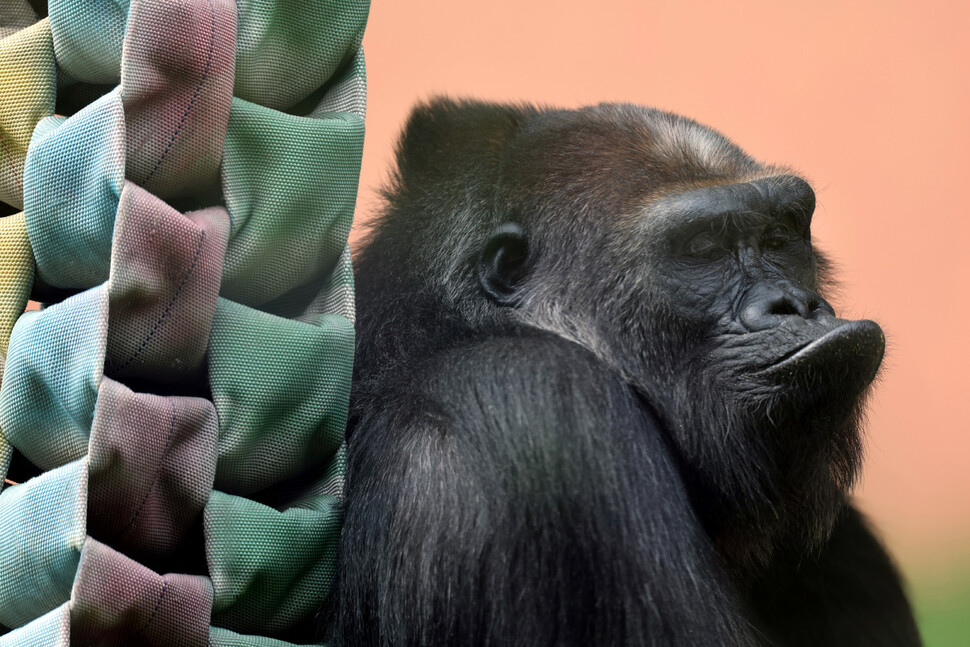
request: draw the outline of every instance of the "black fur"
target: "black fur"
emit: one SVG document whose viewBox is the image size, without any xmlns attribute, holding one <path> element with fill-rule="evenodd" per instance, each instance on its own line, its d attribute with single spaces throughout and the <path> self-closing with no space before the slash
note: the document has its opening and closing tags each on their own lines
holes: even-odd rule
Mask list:
<svg viewBox="0 0 970 647">
<path fill-rule="evenodd" d="M 914 645 L 920 641 L 896 570 L 846 499 L 862 455 L 858 423 L 865 394 L 883 354 L 883 337 L 875 323 L 838 320 L 818 292 L 825 284 L 824 261 L 812 248 L 808 229 L 815 198 L 807 184 L 786 170 L 759 164 L 717 133 L 682 117 L 634 106 L 604 105 L 573 112 L 440 100 L 416 109 L 405 130 L 385 212 L 357 260 L 358 347 L 351 406 L 347 510 L 333 610 L 325 622 L 333 645 Z"/>
</svg>

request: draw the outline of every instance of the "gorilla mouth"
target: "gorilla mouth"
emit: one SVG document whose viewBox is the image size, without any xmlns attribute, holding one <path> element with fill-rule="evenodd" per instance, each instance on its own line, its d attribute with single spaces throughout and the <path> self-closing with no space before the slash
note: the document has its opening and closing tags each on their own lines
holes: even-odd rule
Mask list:
<svg viewBox="0 0 970 647">
<path fill-rule="evenodd" d="M 882 360 L 886 340 L 881 329 L 875 322 L 868 320 L 845 321 L 816 339 L 801 343 L 758 372 L 776 379 L 786 380 L 817 369 L 843 373 L 860 387 L 872 381 Z"/>
</svg>

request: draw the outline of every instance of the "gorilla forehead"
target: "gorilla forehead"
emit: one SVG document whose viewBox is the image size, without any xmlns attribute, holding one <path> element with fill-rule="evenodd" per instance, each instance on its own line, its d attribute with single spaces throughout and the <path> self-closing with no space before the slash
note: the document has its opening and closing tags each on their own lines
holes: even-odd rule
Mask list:
<svg viewBox="0 0 970 647">
<path fill-rule="evenodd" d="M 617 215 L 639 212 L 650 198 L 700 187 L 740 181 L 769 174 L 772 170 L 758 163 L 721 134 L 688 118 L 660 110 L 629 104 L 602 104 L 573 111 L 558 111 L 533 114 L 523 121 L 506 145 L 500 183 L 514 199 L 540 198 L 559 207 L 576 207 L 576 202 L 591 203 Z"/>
</svg>

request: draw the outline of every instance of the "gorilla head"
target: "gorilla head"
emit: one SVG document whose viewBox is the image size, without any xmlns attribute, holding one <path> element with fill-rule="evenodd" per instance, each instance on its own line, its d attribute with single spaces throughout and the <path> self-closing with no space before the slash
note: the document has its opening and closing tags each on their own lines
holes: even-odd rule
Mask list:
<svg viewBox="0 0 970 647">
<path fill-rule="evenodd" d="M 885 338 L 875 322 L 840 320 L 821 294 L 828 264 L 810 242 L 815 196 L 809 184 L 787 169 L 760 164 L 718 133 L 682 117 L 636 105 L 604 105 L 573 111 L 438 100 L 416 110 L 405 129 L 383 216 L 357 259 L 358 355 L 352 404 L 348 517 L 340 587 L 354 600 L 358 621 L 368 614 L 407 617 L 415 599 L 435 599 L 440 616 L 453 606 L 428 589 L 467 583 L 468 573 L 428 570 L 428 583 L 410 583 L 411 600 L 392 604 L 389 590 L 365 592 L 354 565 L 381 550 L 439 564 L 434 553 L 465 550 L 455 539 L 432 548 L 382 535 L 371 527 L 389 523 L 378 508 L 421 510 L 409 480 L 419 473 L 429 487 L 476 488 L 450 512 L 436 510 L 434 517 L 446 529 L 486 507 L 501 481 L 533 478 L 517 451 L 495 449 L 528 435 L 527 456 L 554 456 L 545 446 L 592 435 L 607 445 L 631 425 L 646 458 L 632 459 L 622 452 L 572 456 L 574 467 L 556 467 L 563 481 L 581 473 L 614 485 L 603 494 L 609 501 L 543 536 L 548 555 L 570 555 L 569 543 L 622 545 L 618 536 L 586 540 L 605 516 L 623 533 L 650 535 L 649 547 L 617 548 L 613 560 L 630 560 L 629 609 L 650 598 L 642 613 L 663 613 L 681 603 L 659 601 L 667 592 L 700 577 L 720 582 L 729 606 L 756 626 L 758 610 L 745 592 L 774 576 L 784 590 L 802 585 L 798 575 L 778 575 L 783 559 L 818 556 L 820 573 L 833 536 L 857 533 L 880 574 L 885 574 L 901 618 L 911 618 L 893 569 L 846 501 L 861 458 L 860 407 L 882 359 Z M 658 560 L 690 542 L 695 521 L 714 559 L 679 574 L 636 575 L 639 551 L 657 551 Z M 528 544 L 538 511 L 504 535 L 468 530 L 464 542 L 481 535 L 482 556 Z M 461 439 L 477 434 L 505 467 L 486 477 L 481 474 L 481 456 L 462 461 Z M 613 381 L 643 417 L 634 423 L 592 383 Z M 591 612 L 578 636 L 619 640 L 595 628 L 611 621 Z M 685 526 L 653 518 L 663 492 L 662 513 L 678 510 L 683 491 Z M 571 644 L 548 618 L 550 644 Z M 580 347 L 589 357 L 549 352 L 548 339 L 554 348 Z M 495 565 L 480 555 L 479 576 L 487 581 Z M 412 530 L 430 543 L 441 533 L 429 527 Z M 562 584 L 543 583 L 554 599 L 563 600 Z M 570 507 L 570 489 L 564 488 L 556 510 Z M 463 474 L 458 464 L 476 464 L 475 476 Z M 489 431 L 467 432 L 472 417 Z M 542 411 L 571 411 L 551 422 Z M 469 605 L 483 593 L 469 583 Z M 498 365 L 481 357 L 512 357 Z M 628 469 L 626 486 L 613 474 Z"/>
</svg>

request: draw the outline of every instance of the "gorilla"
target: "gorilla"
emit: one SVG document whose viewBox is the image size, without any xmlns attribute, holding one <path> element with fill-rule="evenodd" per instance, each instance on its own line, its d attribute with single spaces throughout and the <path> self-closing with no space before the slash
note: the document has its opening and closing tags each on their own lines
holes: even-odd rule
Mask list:
<svg viewBox="0 0 970 647">
<path fill-rule="evenodd" d="M 356 261 L 358 344 L 348 434 L 348 487 L 335 593 L 325 624 L 333 645 L 781 645 L 920 645 L 920 639 L 899 574 L 847 496 L 860 470 L 862 406 L 884 354 L 884 335 L 876 322 L 839 319 L 822 295 L 830 284 L 830 265 L 811 243 L 810 226 L 816 200 L 811 186 L 790 170 L 754 160 L 717 132 L 678 115 L 633 105 L 605 104 L 574 111 L 438 99 L 417 108 L 404 129 L 384 210 Z"/>
</svg>

